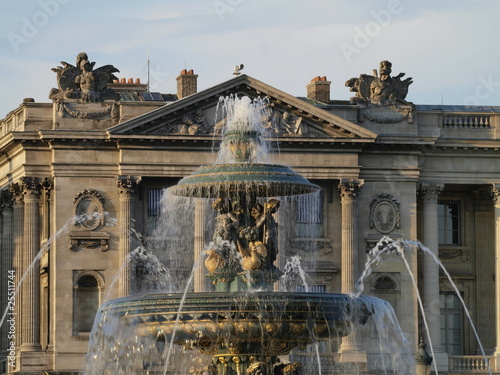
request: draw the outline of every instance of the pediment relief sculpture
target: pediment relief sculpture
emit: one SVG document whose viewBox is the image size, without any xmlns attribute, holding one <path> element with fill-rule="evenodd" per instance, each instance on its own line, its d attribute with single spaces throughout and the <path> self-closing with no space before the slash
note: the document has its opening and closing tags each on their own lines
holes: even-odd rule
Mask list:
<svg viewBox="0 0 500 375">
<path fill-rule="evenodd" d="M 319 132 L 302 116 L 295 114 L 290 111 L 280 111 L 269 106 L 267 115 L 262 120 L 263 127 L 265 131 L 264 137 L 315 137 L 324 135 Z M 162 134 L 166 133 L 170 134 L 209 135 L 221 135 L 226 122 L 225 118 L 216 122 L 216 120 L 210 120 L 216 116 L 207 114 L 210 110 L 204 110 L 199 108 L 195 111 L 187 113 L 166 122 L 166 126 L 157 129 L 153 132 L 157 134 Z"/>
<path fill-rule="evenodd" d="M 73 99 L 83 103 L 90 103 L 101 102 L 104 100 L 114 100 L 116 99 L 114 90 L 107 88 L 107 84 L 112 82 L 118 78 L 112 74 L 120 71 L 112 65 L 107 65 L 94 69 L 95 62 L 89 62 L 86 52 L 82 52 L 77 55 L 75 66 L 66 62 L 62 61 L 62 65 L 52 69 L 57 75 L 57 80 L 58 88 L 53 88 L 49 94 L 49 98 L 53 100 L 60 100 Z"/>
</svg>

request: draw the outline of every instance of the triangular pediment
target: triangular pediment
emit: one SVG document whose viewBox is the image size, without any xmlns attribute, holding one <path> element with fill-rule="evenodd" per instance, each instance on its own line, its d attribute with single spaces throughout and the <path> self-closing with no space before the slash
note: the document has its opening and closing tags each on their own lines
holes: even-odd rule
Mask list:
<svg viewBox="0 0 500 375">
<path fill-rule="evenodd" d="M 188 137 L 192 136 L 201 137 L 205 136 L 210 137 L 220 134 L 221 122 L 216 123 L 216 110 L 219 98 L 231 95 L 243 96 L 267 98 L 269 102 L 268 134 L 263 136 L 293 139 L 325 139 L 355 142 L 373 142 L 378 135 L 360 126 L 315 106 L 308 102 L 283 92 L 246 75 L 242 75 L 174 102 L 170 103 L 108 129 L 111 136 L 130 135 Z"/>
</svg>

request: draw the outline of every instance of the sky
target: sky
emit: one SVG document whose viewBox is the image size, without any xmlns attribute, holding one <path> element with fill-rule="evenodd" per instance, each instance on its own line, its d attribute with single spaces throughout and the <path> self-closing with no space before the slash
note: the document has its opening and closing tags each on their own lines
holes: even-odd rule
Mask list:
<svg viewBox="0 0 500 375">
<path fill-rule="evenodd" d="M 307 0 L 100 0 L 11 0 L 0 3 L 0 119 L 21 104 L 24 98 L 34 98 L 36 102 L 47 102 L 50 89 L 57 86 L 55 73 L 50 70 L 65 61 L 74 65 L 78 53 L 87 52 L 90 61 L 96 61 L 95 67 L 111 64 L 120 70 L 119 78 L 140 78 L 143 83 L 147 81 L 147 63 L 149 54 L 151 92 L 176 93 L 176 77 L 182 69 L 193 69 L 198 75 L 198 91 L 230 79 L 235 65 L 244 64 L 243 73 L 294 96 L 306 96 L 306 84 L 315 76 L 326 76 L 331 82 L 331 100 L 347 100 L 352 95 L 344 83 L 350 78 L 372 73 L 383 59 L 392 61 L 392 76 L 401 72 L 414 79 L 406 99 L 417 104 L 500 105 L 500 52 L 498 37 L 500 33 L 500 1 L 496 0 Z"/>
</svg>

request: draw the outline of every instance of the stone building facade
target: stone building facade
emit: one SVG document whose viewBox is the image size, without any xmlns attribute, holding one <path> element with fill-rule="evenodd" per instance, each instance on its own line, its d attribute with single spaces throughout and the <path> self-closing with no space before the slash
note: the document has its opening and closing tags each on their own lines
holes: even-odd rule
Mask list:
<svg viewBox="0 0 500 375">
<path fill-rule="evenodd" d="M 51 103 L 37 103 L 27 99 L 0 122 L 1 266 L 0 300 L 7 317 L 1 329 L 1 372 L 69 373 L 82 370 L 96 307 L 106 299 L 130 294 L 136 286 L 128 268 L 122 265 L 136 245 L 131 233 L 147 240 L 156 217 L 160 192 L 200 166 L 214 162 L 221 124 L 214 121 L 219 97 L 231 95 L 267 98 L 269 104 L 268 133 L 272 160 L 287 165 L 322 188 L 317 200 L 304 203 L 316 213 L 301 221 L 299 210 L 291 211 L 300 229 L 280 244 L 280 252 L 286 256 L 300 255 L 317 291 L 353 293 L 370 249 L 383 238 L 420 240 L 445 266 L 458 290 L 458 294 L 431 255 L 414 246 L 405 253 L 407 267 L 398 255 L 389 253 L 364 282 L 364 292 L 390 301 L 414 353 L 421 338 L 430 339 L 438 369 L 459 373 L 469 366 L 486 367 L 460 299 L 464 300 L 493 370 L 500 372 L 500 278 L 495 277 L 500 267 L 500 160 L 499 147 L 500 107 L 476 107 L 433 105 L 416 105 L 405 100 L 411 80 L 391 76 L 391 63 L 382 61 L 378 75 L 362 75 L 345 83 L 356 95 L 349 100 L 330 100 L 331 81 L 317 76 L 307 86 L 307 97 L 295 97 L 244 74 L 198 92 L 194 71 L 182 71 L 177 79 L 178 95 L 151 94 L 142 83 L 115 79 L 113 69 L 93 70 L 85 54 L 80 54 L 75 66 L 58 67 L 58 88 L 50 92 Z M 369 335 L 362 343 L 344 340 L 334 360 L 372 363 L 374 339 Z M 199 257 L 207 240 L 205 228 L 193 218 L 192 258 Z M 417 295 L 421 296 L 431 337 L 425 335 Z M 201 274 L 195 275 L 194 290 L 208 288 Z M 70 74 L 81 78 L 68 83 L 62 78 Z M 89 76 L 91 82 L 104 80 L 104 84 L 84 85 Z"/>
</svg>

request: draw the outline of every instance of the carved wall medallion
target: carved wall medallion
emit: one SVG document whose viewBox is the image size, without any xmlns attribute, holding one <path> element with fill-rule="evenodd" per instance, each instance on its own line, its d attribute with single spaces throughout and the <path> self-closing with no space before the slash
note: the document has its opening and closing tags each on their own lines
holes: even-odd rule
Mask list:
<svg viewBox="0 0 500 375">
<path fill-rule="evenodd" d="M 400 227 L 400 219 L 399 202 L 389 194 L 381 193 L 370 203 L 370 228 L 374 228 L 381 233 L 387 234 Z"/>
<path fill-rule="evenodd" d="M 85 190 L 76 196 L 74 204 L 74 208 L 75 226 L 80 226 L 91 231 L 96 229 L 100 226 L 104 224 L 104 198 L 94 190 Z"/>
</svg>

